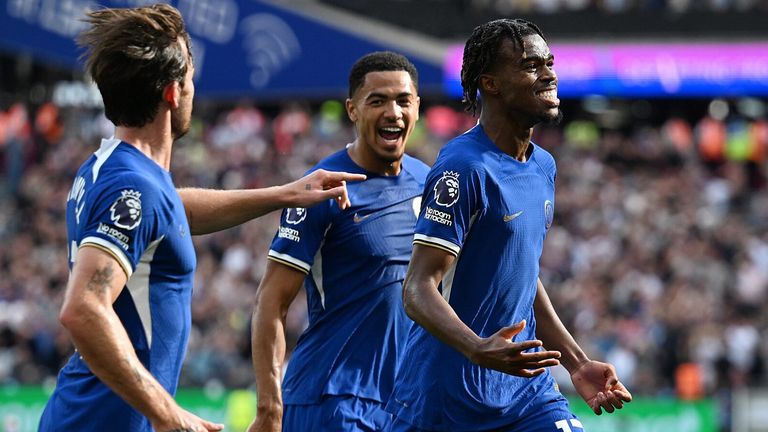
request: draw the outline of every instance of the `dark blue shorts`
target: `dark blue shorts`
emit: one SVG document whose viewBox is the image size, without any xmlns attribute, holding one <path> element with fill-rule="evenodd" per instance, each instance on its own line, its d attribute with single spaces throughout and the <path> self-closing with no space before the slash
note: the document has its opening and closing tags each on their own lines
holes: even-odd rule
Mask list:
<svg viewBox="0 0 768 432">
<path fill-rule="evenodd" d="M 491 432 L 584 432 L 582 425 L 578 418 L 571 412 L 565 399 L 562 398 L 546 404 L 534 414 L 520 419 L 509 425 L 500 428 L 488 429 L 483 429 L 481 425 L 476 431 Z M 435 432 L 430 430 L 417 428 L 408 423 L 397 418 L 393 418 L 391 427 L 387 432 Z"/>
<path fill-rule="evenodd" d="M 324 397 L 322 402 L 318 404 L 302 405 L 284 405 L 283 420 L 283 432 L 319 431 L 336 432 L 374 432 L 383 431 L 390 426 L 392 415 L 383 410 L 385 405 L 377 401 L 345 395 L 339 396 L 329 395 Z"/>
</svg>

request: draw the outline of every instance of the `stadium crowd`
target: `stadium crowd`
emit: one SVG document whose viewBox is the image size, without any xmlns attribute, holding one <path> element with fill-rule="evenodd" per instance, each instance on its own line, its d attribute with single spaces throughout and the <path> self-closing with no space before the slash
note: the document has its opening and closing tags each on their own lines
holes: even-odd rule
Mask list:
<svg viewBox="0 0 768 432">
<path fill-rule="evenodd" d="M 635 395 L 679 394 L 687 398 L 716 394 L 719 390 L 765 383 L 766 345 L 760 343 L 768 329 L 768 318 L 760 312 L 768 304 L 768 163 L 768 124 L 763 120 L 710 116 L 705 110 L 695 119 L 672 117 L 660 122 L 609 123 L 582 112 L 560 125 L 541 128 L 534 139 L 554 154 L 558 162 L 556 214 L 542 258 L 542 278 L 562 319 L 591 357 L 609 360 Z M 73 347 L 57 319 L 67 277 L 64 210 L 75 169 L 97 146 L 100 138 L 111 134 L 111 127 L 99 109 L 61 107 L 48 103 L 33 109 L 18 103 L 0 112 L 0 297 L 0 385 L 50 383 Z M 319 105 L 297 103 L 264 108 L 246 102 L 231 107 L 198 102 L 191 133 L 176 144 L 172 168 L 176 185 L 227 188 L 263 187 L 296 179 L 321 158 L 354 139 L 341 102 L 329 101 Z M 249 332 L 254 293 L 265 267 L 267 251 L 277 226 L 277 212 L 229 231 L 195 238 L 198 259 L 193 306 L 193 331 L 180 385 L 246 388 L 253 385 Z M 410 142 L 409 152 L 431 164 L 443 142 L 473 125 L 476 120 L 453 105 L 434 105 L 422 108 L 422 118 Z M 305 301 L 296 301 L 288 317 L 289 345 L 295 342 L 305 325 Z"/>
<path fill-rule="evenodd" d="M 467 0 L 467 4 L 473 8 L 484 10 L 492 10 L 498 13 L 555 13 L 585 11 L 593 11 L 610 14 L 623 13 L 641 10 L 677 13 L 714 12 L 724 12 L 731 11 L 742 12 L 767 10 L 765 3 L 759 0 L 708 0 L 704 1 L 682 0 L 539 0 L 535 1 L 529 0 L 520 1 L 504 0 Z"/>
</svg>

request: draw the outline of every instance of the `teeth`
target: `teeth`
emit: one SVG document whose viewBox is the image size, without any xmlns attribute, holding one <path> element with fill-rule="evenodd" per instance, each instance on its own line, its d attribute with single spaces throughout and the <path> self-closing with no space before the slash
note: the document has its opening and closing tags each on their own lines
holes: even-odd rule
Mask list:
<svg viewBox="0 0 768 432">
<path fill-rule="evenodd" d="M 402 128 L 392 127 L 385 127 L 381 129 L 386 132 L 398 133 L 402 131 Z"/>
<path fill-rule="evenodd" d="M 549 90 L 538 93 L 540 96 L 547 99 L 552 99 L 557 98 L 557 90 Z"/>
</svg>

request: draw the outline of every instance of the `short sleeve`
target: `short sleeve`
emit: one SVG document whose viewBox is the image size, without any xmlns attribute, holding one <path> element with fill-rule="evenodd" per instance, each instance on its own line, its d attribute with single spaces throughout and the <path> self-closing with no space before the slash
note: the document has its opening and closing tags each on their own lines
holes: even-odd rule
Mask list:
<svg viewBox="0 0 768 432">
<path fill-rule="evenodd" d="M 315 255 L 321 246 L 327 230 L 330 225 L 331 209 L 331 201 L 308 208 L 290 208 L 284 209 L 281 215 L 280 225 L 268 253 L 268 258 L 308 274 L 313 263 Z"/>
<path fill-rule="evenodd" d="M 422 199 L 422 206 L 415 230 L 414 243 L 426 245 L 446 250 L 454 255 L 458 255 L 474 218 L 484 207 L 482 192 L 481 171 L 472 164 L 455 158 L 449 158 L 443 161 L 439 159 L 428 175 Z"/>
<path fill-rule="evenodd" d="M 97 247 L 113 255 L 130 277 L 147 248 L 155 241 L 159 231 L 157 215 L 167 213 L 160 208 L 162 204 L 157 187 L 139 176 L 124 175 L 112 181 L 98 182 L 88 195 L 78 215 L 78 220 L 82 222 L 77 231 L 79 247 L 86 245 Z"/>
</svg>

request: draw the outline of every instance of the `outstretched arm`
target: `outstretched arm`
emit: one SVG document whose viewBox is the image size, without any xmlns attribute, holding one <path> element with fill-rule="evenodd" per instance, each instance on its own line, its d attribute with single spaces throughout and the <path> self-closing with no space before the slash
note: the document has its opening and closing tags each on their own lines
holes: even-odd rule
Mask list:
<svg viewBox="0 0 768 432">
<path fill-rule="evenodd" d="M 64 303 L 60 315 L 60 321 L 68 331 L 80 355 L 94 374 L 129 404 L 147 417 L 158 432 L 176 430 L 217 431 L 223 429 L 223 425 L 212 423 L 201 419 L 179 407 L 171 396 L 157 381 L 143 365 L 138 358 L 127 334 L 112 306 L 127 281 L 126 274 L 112 255 L 98 248 L 86 245 L 79 249 L 66 290 Z"/>
<path fill-rule="evenodd" d="M 558 365 L 559 352 L 547 351 L 528 353 L 524 351 L 543 345 L 541 341 L 535 340 L 514 343 L 511 339 L 525 327 L 525 321 L 501 329 L 490 337 L 482 338 L 473 332 L 457 315 L 438 290 L 438 285 L 456 257 L 446 251 L 425 245 L 415 244 L 411 261 L 404 282 L 403 299 L 406 312 L 416 322 L 441 341 L 456 349 L 473 362 L 481 366 L 501 371 L 513 375 L 524 377 L 532 377 L 545 372 L 543 368 Z"/>
<path fill-rule="evenodd" d="M 629 392 L 618 379 L 615 369 L 611 364 L 590 360 L 579 346 L 560 320 L 551 303 L 542 282 L 537 280 L 537 295 L 533 305 L 537 323 L 537 334 L 544 343 L 545 348 L 559 350 L 562 354 L 561 361 L 570 374 L 574 385 L 577 391 L 597 415 L 601 414 L 603 409 L 609 413 L 623 407 L 624 402 L 630 402 L 632 398 Z"/>
<path fill-rule="evenodd" d="M 326 171 L 321 169 L 313 172 L 298 180 L 284 185 L 250 190 L 219 190 L 195 188 L 179 188 L 178 192 L 184 204 L 192 234 L 197 235 L 210 233 L 233 227 L 281 208 L 290 207 L 308 207 L 330 199 L 335 199 L 341 209 L 347 208 L 350 204 L 347 193 L 346 181 L 361 181 L 365 179 L 365 175 Z"/>
<path fill-rule="evenodd" d="M 282 418 L 283 408 L 281 390 L 281 379 L 286 347 L 285 334 L 285 322 L 288 309 L 298 292 L 306 275 L 285 265 L 269 260 L 265 274 L 258 289 L 252 322 L 252 360 L 255 373 L 258 396 L 257 416 L 248 429 L 249 432 L 280 432 L 282 428 Z"/>
</svg>

